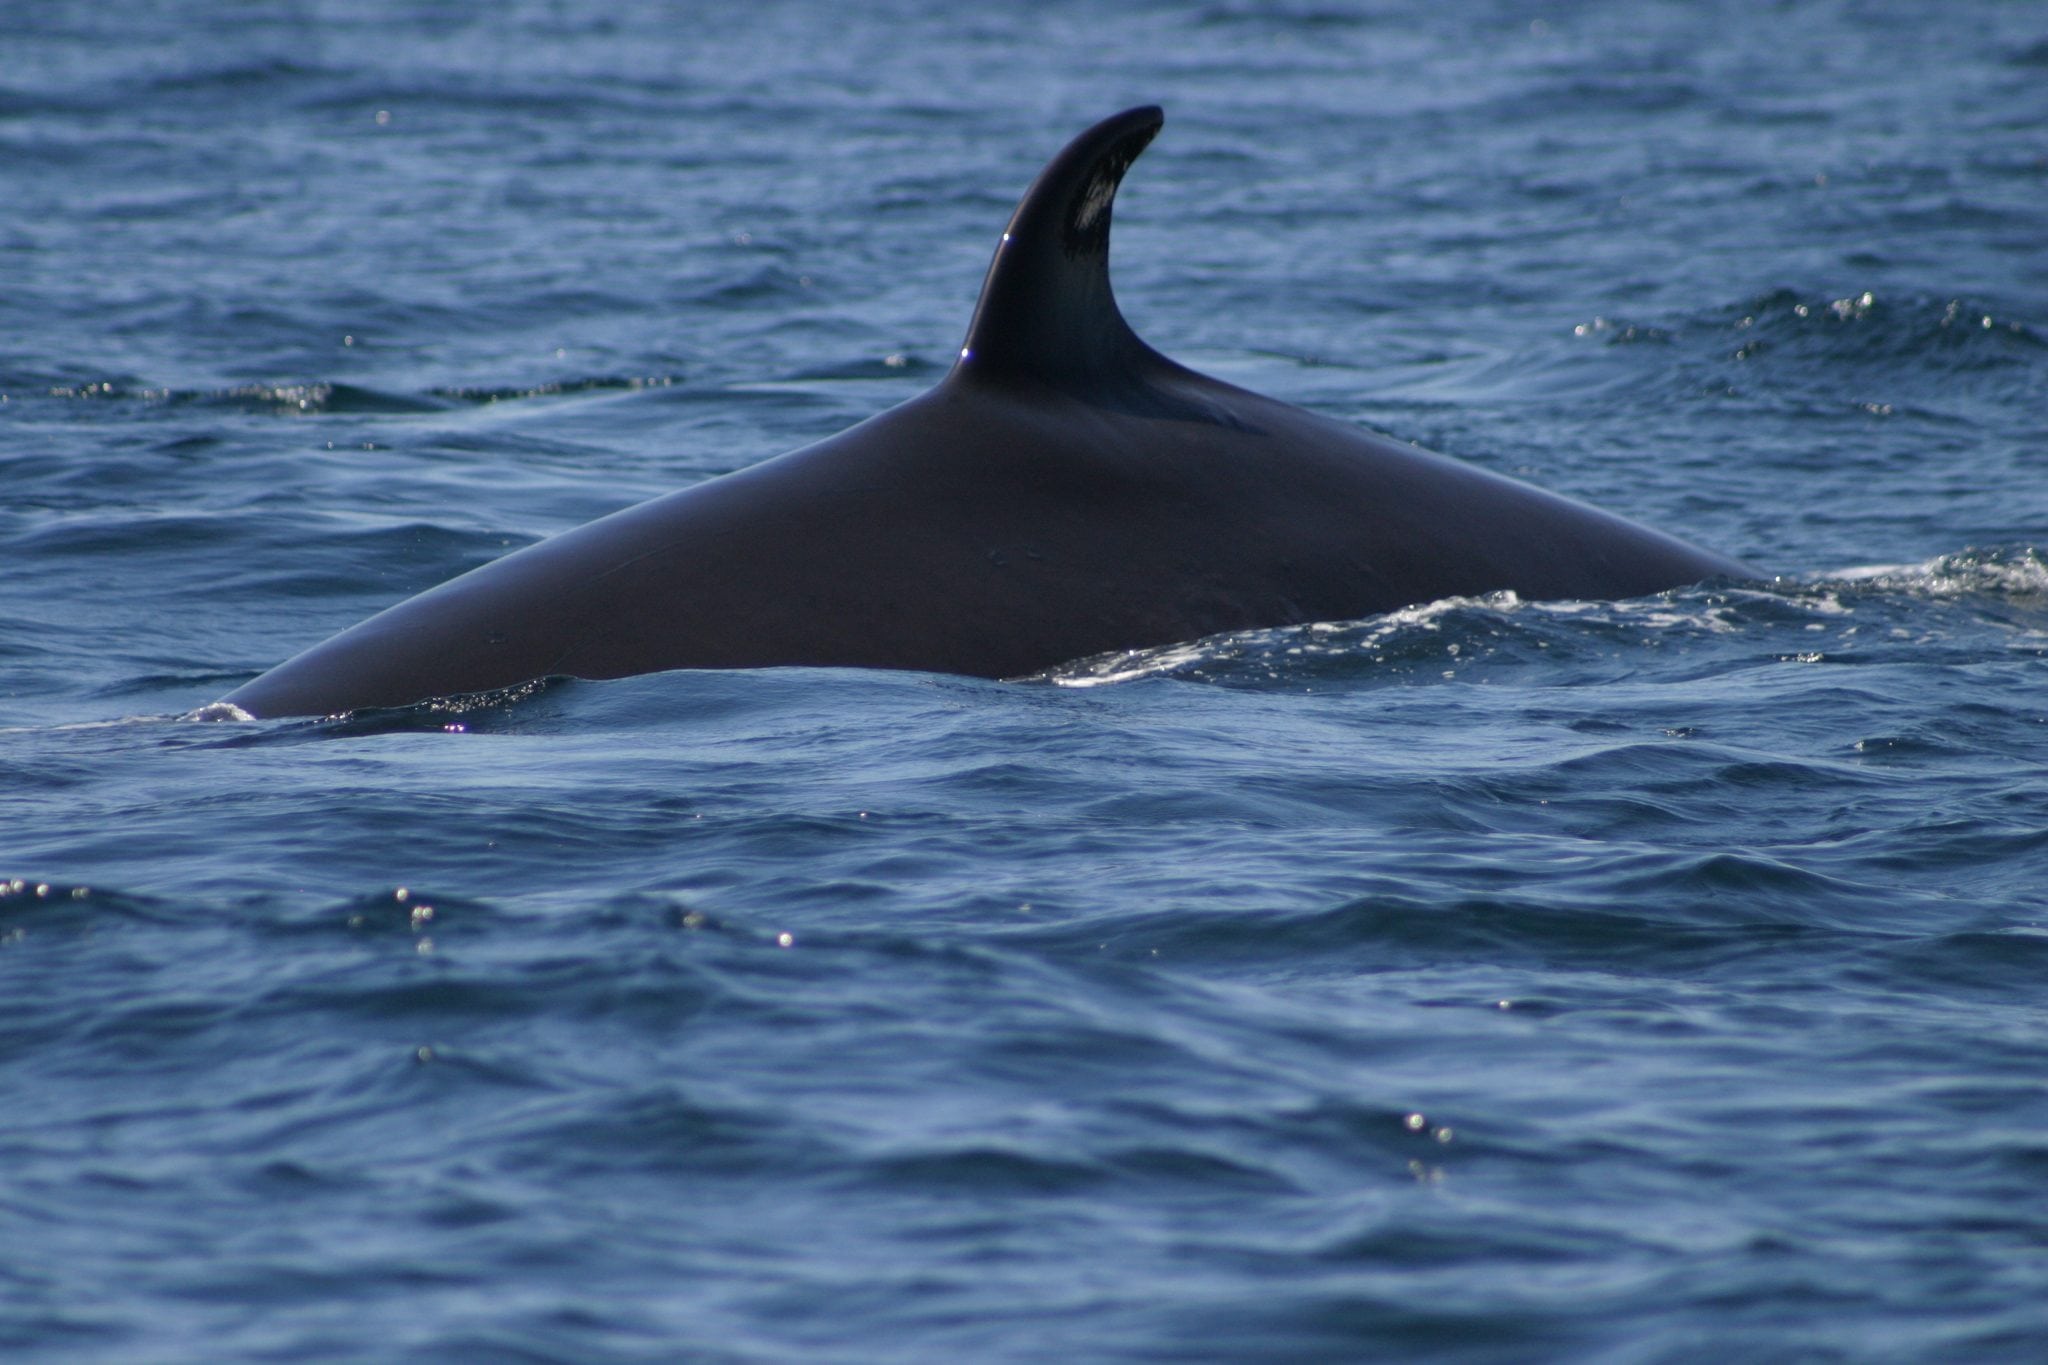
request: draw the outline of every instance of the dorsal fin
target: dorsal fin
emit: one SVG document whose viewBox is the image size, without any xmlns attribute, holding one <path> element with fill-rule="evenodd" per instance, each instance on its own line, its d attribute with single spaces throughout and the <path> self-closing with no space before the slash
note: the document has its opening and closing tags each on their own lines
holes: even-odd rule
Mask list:
<svg viewBox="0 0 2048 1365">
<path fill-rule="evenodd" d="M 1029 376 L 1064 387 L 1092 387 L 1126 378 L 1158 357 L 1135 334 L 1119 313 L 1110 285 L 1108 267 L 1112 202 L 1122 177 L 1163 125 L 1163 111 L 1146 105 L 1107 118 L 1073 139 L 1038 175 L 1019 204 L 997 248 L 954 373 L 979 378 Z"/>
</svg>

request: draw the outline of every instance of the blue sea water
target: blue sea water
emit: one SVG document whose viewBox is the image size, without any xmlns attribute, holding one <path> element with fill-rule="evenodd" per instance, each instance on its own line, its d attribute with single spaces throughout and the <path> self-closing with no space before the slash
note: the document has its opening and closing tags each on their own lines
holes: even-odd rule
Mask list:
<svg viewBox="0 0 2048 1365">
<path fill-rule="evenodd" d="M 11 1359 L 905 1360 L 1086 1359 L 2018 1360 L 2048 1358 L 2048 16 L 1998 2 L 870 5 L 307 2 L 229 6 L 49 1 L 10 8 L 0 39 L 0 1353 Z M 1766 566 L 1776 578 L 1607 604 L 1471 600 L 1077 663 L 1028 683 L 832 670 L 668 674 L 329 721 L 211 724 L 181 718 L 262 668 L 404 596 L 560 528 L 830 434 L 934 383 L 957 346 L 997 232 L 1043 158 L 1096 117 L 1153 100 L 1169 121 L 1120 196 L 1115 277 L 1138 331 L 1196 368 L 1584 498 Z"/>
</svg>

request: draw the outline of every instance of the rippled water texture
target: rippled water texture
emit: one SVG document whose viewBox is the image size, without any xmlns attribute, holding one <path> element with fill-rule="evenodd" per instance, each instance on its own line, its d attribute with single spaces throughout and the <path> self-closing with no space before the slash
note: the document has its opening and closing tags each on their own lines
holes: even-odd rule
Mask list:
<svg viewBox="0 0 2048 1365">
<path fill-rule="evenodd" d="M 2048 667 L 2048 18 L 2012 4 L 1164 5 L 440 5 L 16 5 L 0 34 L 0 1345 L 8 1359 L 908 1360 L 1079 1359 L 2025 1360 L 2048 1356 Z M 1768 567 L 1778 577 L 1612 604 L 1473 600 L 1073 663 L 1028 683 L 824 670 L 660 675 L 314 722 L 206 724 L 178 719 L 301 647 L 512 546 L 834 432 L 934 383 L 958 345 L 996 234 L 1041 160 L 1098 116 L 1151 100 L 1169 117 L 1118 203 L 1118 297 L 1150 342 L 1207 372 L 1573 494 Z"/>
</svg>

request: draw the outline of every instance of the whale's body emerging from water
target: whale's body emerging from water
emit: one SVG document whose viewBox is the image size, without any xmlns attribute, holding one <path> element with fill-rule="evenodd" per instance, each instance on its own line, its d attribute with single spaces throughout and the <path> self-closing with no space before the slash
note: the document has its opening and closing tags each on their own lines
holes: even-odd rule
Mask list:
<svg viewBox="0 0 2048 1365">
<path fill-rule="evenodd" d="M 818 444 L 622 511 L 511 554 L 401 603 L 270 670 L 224 699 L 254 716 L 328 714 L 498 688 L 549 675 L 608 678 L 672 669 L 832 664 L 1012 677 L 1099 652 L 1164 644 L 1237 629 L 1356 618 L 1455 595 L 1510 589 L 1526 599 L 1627 598 L 1718 576 L 1756 577 L 1748 566 L 1582 504 L 1204 377 L 1152 351 L 1119 315 L 1107 276 L 1111 204 L 1120 179 L 1163 123 L 1159 109 L 1141 107 L 1107 119 L 1072 141 L 1033 182 L 999 245 L 957 365 L 935 389 Z"/>
</svg>

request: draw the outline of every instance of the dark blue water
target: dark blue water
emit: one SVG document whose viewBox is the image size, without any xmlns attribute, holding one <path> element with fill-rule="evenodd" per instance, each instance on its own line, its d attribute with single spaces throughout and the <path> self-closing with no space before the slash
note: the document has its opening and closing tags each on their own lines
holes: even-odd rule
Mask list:
<svg viewBox="0 0 2048 1365">
<path fill-rule="evenodd" d="M 1233 1358 L 2011 1360 L 2048 1357 L 2048 14 L 2015 3 L 834 6 L 308 4 L 21 4 L 0 30 L 0 1352 L 12 1359 L 908 1360 Z M 319 723 L 205 724 L 177 719 L 299 648 L 506 548 L 836 431 L 935 382 L 958 344 L 996 233 L 1041 160 L 1094 118 L 1145 100 L 1170 118 L 1119 202 L 1116 279 L 1138 330 L 1198 369 L 1560 489 L 1767 566 L 1779 579 L 1606 605 L 1471 601 L 1092 662 L 1028 684 L 844 671 L 673 674 Z"/>
</svg>

